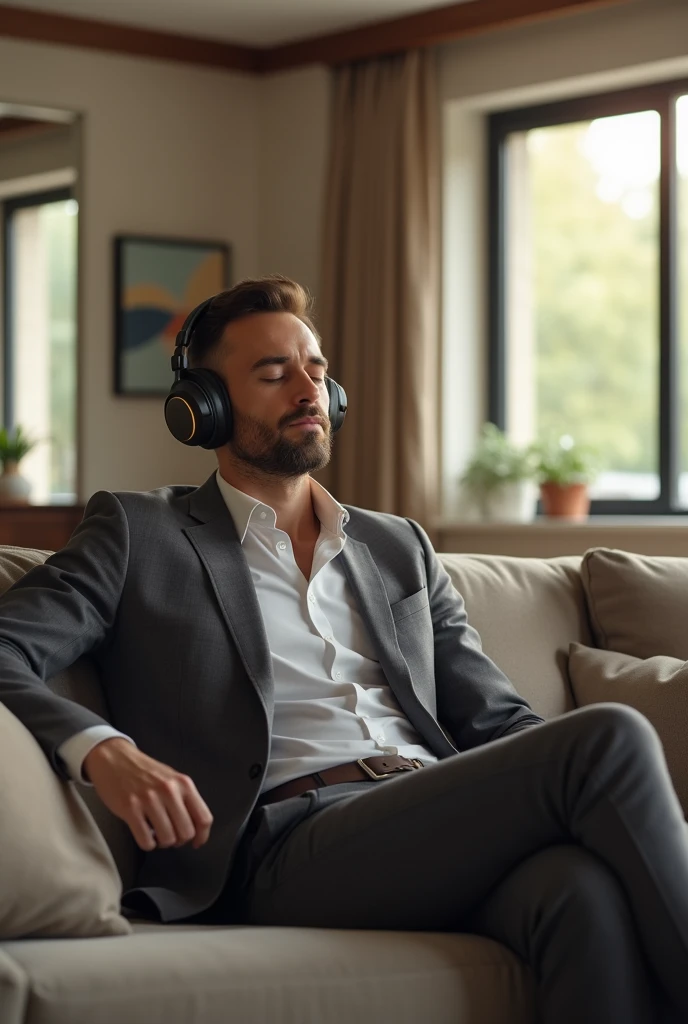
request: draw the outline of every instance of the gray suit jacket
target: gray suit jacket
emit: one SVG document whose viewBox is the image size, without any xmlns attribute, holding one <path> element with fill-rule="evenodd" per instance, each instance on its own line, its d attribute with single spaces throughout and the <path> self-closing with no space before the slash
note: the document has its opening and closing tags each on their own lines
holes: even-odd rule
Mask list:
<svg viewBox="0 0 688 1024">
<path fill-rule="evenodd" d="M 190 776 L 215 817 L 209 840 L 203 847 L 156 850 L 143 856 L 136 886 L 122 900 L 142 890 L 158 907 L 162 921 L 180 920 L 209 906 L 220 892 L 260 790 L 269 755 L 273 705 L 271 661 L 259 604 L 237 533 L 213 474 L 201 487 L 171 486 L 148 492 L 97 492 L 88 502 L 83 519 L 66 546 L 21 578 L 0 600 L 0 699 L 37 738 L 58 776 L 69 777 L 56 749 L 75 732 L 104 721 L 91 711 L 50 691 L 44 681 L 88 652 L 98 666 L 112 723 L 133 738 L 144 752 Z M 432 751 L 441 759 L 542 721 L 482 651 L 478 634 L 468 625 L 463 604 L 422 529 L 412 521 L 351 507 L 342 564 L 387 680 L 404 712 Z"/>
</svg>

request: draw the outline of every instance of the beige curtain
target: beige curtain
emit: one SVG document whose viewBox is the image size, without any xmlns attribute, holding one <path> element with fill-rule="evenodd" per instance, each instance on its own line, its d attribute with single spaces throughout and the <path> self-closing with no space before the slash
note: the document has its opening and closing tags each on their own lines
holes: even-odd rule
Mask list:
<svg viewBox="0 0 688 1024">
<path fill-rule="evenodd" d="M 434 54 L 426 50 L 341 68 L 336 72 L 330 165 L 325 210 L 324 260 L 320 307 L 324 347 L 331 364 L 331 373 L 348 392 L 349 406 L 346 422 L 336 439 L 331 469 L 325 481 L 339 501 L 414 518 L 432 533 L 432 519 L 438 508 L 439 464 L 439 165 L 438 114 Z"/>
</svg>

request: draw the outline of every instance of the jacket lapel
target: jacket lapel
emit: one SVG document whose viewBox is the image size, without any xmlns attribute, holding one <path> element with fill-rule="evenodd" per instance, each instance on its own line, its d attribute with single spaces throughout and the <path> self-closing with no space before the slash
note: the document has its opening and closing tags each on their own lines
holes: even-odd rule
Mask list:
<svg viewBox="0 0 688 1024">
<path fill-rule="evenodd" d="M 455 753 L 456 749 L 432 713 L 424 704 L 414 688 L 411 673 L 400 646 L 387 592 L 381 575 L 366 544 L 347 535 L 347 541 L 340 555 L 346 576 L 376 651 L 384 675 L 401 708 L 417 731 L 440 757 Z"/>
<path fill-rule="evenodd" d="M 189 515 L 198 521 L 196 525 L 184 527 L 183 531 L 193 546 L 209 576 L 222 613 L 247 674 L 259 696 L 271 722 L 274 703 L 274 683 L 269 648 L 260 608 L 248 565 L 232 518 L 219 490 L 214 474 L 189 497 Z"/>
<path fill-rule="evenodd" d="M 394 622 L 386 589 L 379 571 L 366 544 L 349 536 L 340 555 L 346 576 L 365 624 L 368 630 L 387 681 L 405 712 L 409 716 L 409 706 L 417 709 L 418 701 L 413 689 L 411 675 L 406 661 L 399 646 Z"/>
</svg>

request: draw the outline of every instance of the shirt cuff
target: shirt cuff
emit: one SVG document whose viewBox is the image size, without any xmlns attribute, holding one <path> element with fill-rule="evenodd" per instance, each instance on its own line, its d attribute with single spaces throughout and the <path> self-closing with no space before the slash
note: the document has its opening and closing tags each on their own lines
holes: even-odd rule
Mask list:
<svg viewBox="0 0 688 1024">
<path fill-rule="evenodd" d="M 93 748 L 105 740 L 112 738 L 124 738 L 136 746 L 135 742 L 129 737 L 110 726 L 92 726 L 77 733 L 64 742 L 58 747 L 57 752 L 64 762 L 72 780 L 86 786 L 93 786 L 83 772 L 83 761 Z"/>
</svg>

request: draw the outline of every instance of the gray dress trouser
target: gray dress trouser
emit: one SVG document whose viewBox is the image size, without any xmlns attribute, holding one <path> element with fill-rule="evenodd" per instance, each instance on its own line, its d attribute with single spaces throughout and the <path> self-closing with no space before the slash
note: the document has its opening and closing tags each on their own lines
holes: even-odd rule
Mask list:
<svg viewBox="0 0 688 1024">
<path fill-rule="evenodd" d="M 536 981 L 541 1019 L 548 1024 L 648 1024 L 658 1021 L 688 1021 L 688 832 L 656 732 L 642 715 L 621 705 L 603 704 L 584 708 L 417 770 L 380 781 L 338 784 L 255 809 L 242 845 L 242 857 L 225 890 L 225 899 L 243 898 L 242 920 L 248 923 L 352 928 L 461 931 L 490 936 L 511 948 L 531 967 Z M 222 914 L 222 896 L 215 908 Z"/>
</svg>

